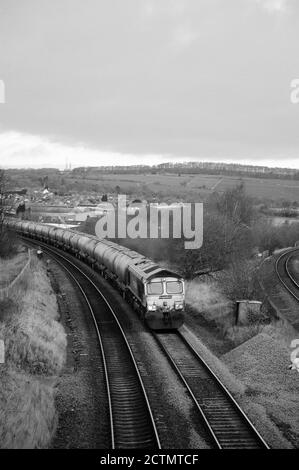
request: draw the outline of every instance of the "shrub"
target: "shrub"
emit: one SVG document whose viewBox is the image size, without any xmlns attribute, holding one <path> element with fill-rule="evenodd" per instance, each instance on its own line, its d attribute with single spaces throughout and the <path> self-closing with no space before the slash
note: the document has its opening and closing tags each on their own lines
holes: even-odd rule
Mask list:
<svg viewBox="0 0 299 470">
<path fill-rule="evenodd" d="M 9 258 L 13 257 L 17 253 L 18 245 L 19 245 L 16 237 L 13 231 L 6 230 L 3 226 L 0 230 L 0 258 Z"/>
</svg>

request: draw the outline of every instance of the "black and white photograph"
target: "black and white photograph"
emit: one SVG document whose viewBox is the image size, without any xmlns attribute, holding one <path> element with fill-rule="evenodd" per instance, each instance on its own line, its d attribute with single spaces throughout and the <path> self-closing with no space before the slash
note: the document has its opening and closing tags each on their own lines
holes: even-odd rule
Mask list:
<svg viewBox="0 0 299 470">
<path fill-rule="evenodd" d="M 104 464 L 132 468 L 147 465 L 172 465 L 210 466 L 214 455 L 223 466 L 234 455 L 239 463 L 273 455 L 272 450 L 299 450 L 299 1 L 293 0 L 0 0 L 0 450 L 31 450 L 30 455 L 55 456 L 61 452 L 83 459 L 92 456 L 95 469 Z"/>
</svg>

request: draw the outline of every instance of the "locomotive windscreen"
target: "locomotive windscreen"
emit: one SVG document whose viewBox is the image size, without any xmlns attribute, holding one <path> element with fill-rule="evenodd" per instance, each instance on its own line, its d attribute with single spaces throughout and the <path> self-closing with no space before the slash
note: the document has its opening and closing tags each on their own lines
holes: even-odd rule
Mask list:
<svg viewBox="0 0 299 470">
<path fill-rule="evenodd" d="M 163 286 L 162 282 L 151 282 L 147 284 L 147 293 L 150 295 L 159 295 L 163 294 Z"/>
<path fill-rule="evenodd" d="M 167 281 L 166 284 L 166 290 L 168 294 L 181 294 L 183 291 L 183 287 L 182 282 L 178 281 Z"/>
</svg>

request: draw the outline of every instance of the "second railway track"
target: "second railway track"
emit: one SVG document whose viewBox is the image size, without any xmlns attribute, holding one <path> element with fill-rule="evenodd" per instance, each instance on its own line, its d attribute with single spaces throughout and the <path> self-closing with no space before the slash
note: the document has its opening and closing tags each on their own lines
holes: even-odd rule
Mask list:
<svg viewBox="0 0 299 470">
<path fill-rule="evenodd" d="M 287 251 L 283 253 L 277 258 L 275 266 L 276 272 L 278 277 L 280 281 L 284 286 L 286 290 L 290 293 L 295 300 L 299 302 L 299 284 L 292 274 L 290 266 L 290 262 L 296 253 L 299 254 L 299 249 L 295 248 Z"/>
<path fill-rule="evenodd" d="M 62 266 L 79 288 L 87 303 L 95 325 L 101 350 L 106 382 L 110 427 L 110 447 L 114 449 L 161 448 L 158 434 L 144 386 L 134 357 L 123 330 L 112 308 L 97 286 L 79 266 L 58 250 L 39 242 L 38 244 Z M 37 244 L 30 240 L 30 243 Z"/>
<path fill-rule="evenodd" d="M 180 332 L 155 333 L 157 340 L 186 387 L 198 411 L 205 423 L 207 429 L 214 443 L 216 448 L 225 449 L 267 449 L 269 447 L 241 409 L 232 396 L 189 342 L 184 337 Z"/>
</svg>

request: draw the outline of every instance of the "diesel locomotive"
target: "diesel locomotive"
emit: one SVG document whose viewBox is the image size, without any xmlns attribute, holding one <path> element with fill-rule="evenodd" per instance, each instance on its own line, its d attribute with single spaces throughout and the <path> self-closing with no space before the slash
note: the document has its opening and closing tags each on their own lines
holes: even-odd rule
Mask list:
<svg viewBox="0 0 299 470">
<path fill-rule="evenodd" d="M 5 223 L 8 228 L 15 231 L 19 234 L 54 246 L 71 253 L 91 266 L 114 285 L 121 293 L 123 297 L 138 313 L 151 329 L 177 329 L 183 324 L 185 304 L 185 288 L 183 278 L 177 274 L 161 267 L 153 261 L 137 252 L 117 244 L 106 239 L 102 239 L 72 230 L 50 225 L 14 219 L 8 219 Z"/>
</svg>

